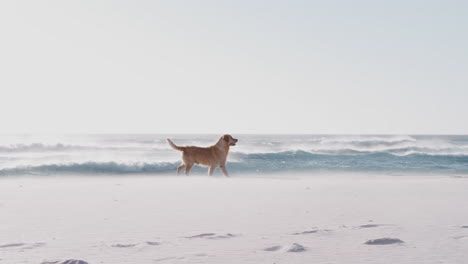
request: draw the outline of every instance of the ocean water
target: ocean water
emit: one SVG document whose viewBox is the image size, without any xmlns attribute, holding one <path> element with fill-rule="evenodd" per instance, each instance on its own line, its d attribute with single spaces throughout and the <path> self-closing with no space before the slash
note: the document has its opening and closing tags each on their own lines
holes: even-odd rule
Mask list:
<svg viewBox="0 0 468 264">
<path fill-rule="evenodd" d="M 288 172 L 296 172 L 314 174 L 353 172 L 351 173 L 380 173 L 396 175 L 418 174 L 431 175 L 468 175 L 468 136 L 369 135 L 232 135 L 240 140 L 236 146 L 231 148 L 227 167 L 232 176 L 246 174 L 266 174 Z M 114 134 L 110 135 L 0 135 L 0 176 L 37 175 L 43 176 L 52 175 L 60 176 L 71 175 L 126 174 L 175 175 L 175 169 L 180 163 L 181 153 L 170 148 L 164 139 L 169 137 L 178 145 L 208 146 L 218 141 L 219 135 L 168 135 L 148 134 L 126 135 Z M 207 168 L 195 167 L 191 174 L 206 175 Z M 216 174 L 221 174 L 217 169 Z"/>
</svg>

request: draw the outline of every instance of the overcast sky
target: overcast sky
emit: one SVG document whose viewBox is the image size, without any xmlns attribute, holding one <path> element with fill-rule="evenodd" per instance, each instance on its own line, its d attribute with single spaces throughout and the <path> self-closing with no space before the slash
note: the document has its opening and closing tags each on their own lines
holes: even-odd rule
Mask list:
<svg viewBox="0 0 468 264">
<path fill-rule="evenodd" d="M 48 132 L 57 133 L 240 133 L 431 134 L 468 134 L 468 1 L 439 0 L 347 1 L 202 1 L 99 1 L 0 1 L 0 128 L 2 133 Z"/>
</svg>

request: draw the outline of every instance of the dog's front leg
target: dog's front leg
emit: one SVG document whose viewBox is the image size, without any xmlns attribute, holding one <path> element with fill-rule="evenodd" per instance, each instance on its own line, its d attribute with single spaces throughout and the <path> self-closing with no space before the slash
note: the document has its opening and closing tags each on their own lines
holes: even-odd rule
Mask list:
<svg viewBox="0 0 468 264">
<path fill-rule="evenodd" d="M 224 176 L 229 177 L 228 173 L 226 169 L 226 166 L 225 165 L 221 165 L 220 168 Z"/>
<path fill-rule="evenodd" d="M 177 175 L 179 175 L 181 170 L 185 168 L 186 167 L 185 164 L 181 164 L 177 169 Z"/>
<path fill-rule="evenodd" d="M 192 169 L 194 165 L 195 164 L 186 164 L 185 171 L 185 175 L 188 176 L 189 176 L 191 168 Z"/>
<path fill-rule="evenodd" d="M 208 176 L 212 176 L 214 171 L 216 167 L 215 166 L 211 166 L 208 171 Z"/>
</svg>

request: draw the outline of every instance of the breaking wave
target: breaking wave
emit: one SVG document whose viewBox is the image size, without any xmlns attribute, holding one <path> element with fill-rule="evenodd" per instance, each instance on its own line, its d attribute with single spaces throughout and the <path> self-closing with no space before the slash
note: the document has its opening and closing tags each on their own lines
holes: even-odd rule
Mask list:
<svg viewBox="0 0 468 264">
<path fill-rule="evenodd" d="M 32 166 L 20 166 L 13 168 L 5 168 L 0 170 L 0 175 L 43 175 L 66 174 L 80 175 L 85 174 L 95 175 L 96 174 L 139 174 L 160 173 L 172 171 L 176 166 L 176 164 L 167 162 L 159 163 L 138 163 L 130 164 L 114 162 L 86 162 L 84 163 L 49 164 L 47 164 Z"/>
<path fill-rule="evenodd" d="M 239 135 L 239 144 L 231 150 L 228 165 L 229 171 L 233 174 L 269 173 L 290 171 L 295 172 L 358 172 L 413 173 L 468 174 L 468 136 L 350 136 L 328 135 Z M 162 135 L 103 135 L 62 141 L 61 143 L 54 142 L 55 138 L 39 143 L 30 141 L 25 143 L 20 140 L 11 145 L 11 139 L 5 140 L 0 137 L 0 175 L 33 175 L 76 174 L 80 175 L 109 174 L 173 174 L 180 161 L 180 153 L 169 148 Z M 179 145 L 193 144 L 200 146 L 207 146 L 215 143 L 216 137 L 208 135 L 173 136 L 174 141 Z M 206 174 L 206 168 L 195 167 L 192 172 Z"/>
<path fill-rule="evenodd" d="M 13 144 L 0 146 L 0 153 L 11 153 L 44 152 L 65 152 L 88 151 L 135 151 L 154 150 L 159 148 L 155 146 L 148 147 L 142 146 L 103 146 L 81 145 L 73 145 L 60 143 L 52 144 L 33 143 L 31 144 Z M 165 146 L 159 149 L 170 149 Z"/>
<path fill-rule="evenodd" d="M 4 146 L 0 146 L 0 152 L 33 152 L 54 151 L 78 150 L 88 149 L 87 148 L 87 147 L 82 146 L 66 145 L 58 143 L 53 145 L 47 145 L 39 143 L 33 143 L 31 144 L 12 144 Z"/>
<path fill-rule="evenodd" d="M 340 155 L 318 154 L 302 151 L 287 151 L 276 153 L 232 153 L 232 161 L 227 164 L 230 171 L 234 173 L 256 174 L 282 172 L 373 172 L 396 173 L 415 173 L 419 172 L 448 174 L 459 173 L 468 173 L 468 156 L 412 154 L 403 156 L 381 153 L 354 155 Z M 130 163 L 108 162 L 94 162 L 47 164 L 0 169 L 0 175 L 37 175 L 72 174 L 83 175 L 108 174 L 112 175 L 119 174 L 173 174 L 180 162 L 173 162 L 158 162 L 150 163 L 142 162 Z M 206 174 L 206 168 L 195 167 L 193 172 Z"/>
</svg>

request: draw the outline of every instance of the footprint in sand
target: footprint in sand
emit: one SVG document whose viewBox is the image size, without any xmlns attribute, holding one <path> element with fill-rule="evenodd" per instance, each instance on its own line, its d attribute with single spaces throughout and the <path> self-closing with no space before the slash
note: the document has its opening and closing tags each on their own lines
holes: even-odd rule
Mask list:
<svg viewBox="0 0 468 264">
<path fill-rule="evenodd" d="M 274 246 L 266 248 L 265 247 L 264 251 L 277 251 L 282 249 L 282 246 Z"/>
<path fill-rule="evenodd" d="M 127 248 L 134 247 L 138 244 L 114 244 L 112 245 L 110 246 L 112 247 L 123 248 Z"/>
<path fill-rule="evenodd" d="M 147 245 L 156 246 L 160 245 L 162 243 L 157 242 L 147 241 L 146 243 Z"/>
<path fill-rule="evenodd" d="M 366 241 L 365 244 L 370 245 L 382 245 L 397 244 L 401 244 L 405 242 L 397 238 L 378 238 L 380 239 L 375 239 Z"/>
<path fill-rule="evenodd" d="M 13 248 L 28 249 L 32 249 L 45 245 L 45 243 L 33 243 L 29 244 L 25 243 L 12 243 L 8 244 L 0 245 L 0 248 Z"/>
<path fill-rule="evenodd" d="M 205 238 L 210 239 L 223 239 L 235 237 L 237 236 L 232 234 L 228 233 L 224 235 L 210 236 Z"/>
<path fill-rule="evenodd" d="M 279 245 L 270 247 L 263 249 L 265 251 L 271 251 L 269 252 L 278 251 L 283 251 L 296 253 L 299 252 L 303 252 L 307 250 L 304 246 L 297 243 L 293 243 L 292 245 L 288 247 L 280 246 Z"/>
<path fill-rule="evenodd" d="M 0 245 L 0 248 L 4 248 L 15 247 L 20 247 L 25 245 L 27 244 L 21 243 L 10 243 L 12 244 L 8 244 Z"/>
<path fill-rule="evenodd" d="M 381 226 L 382 225 L 374 224 L 366 224 L 364 225 L 360 225 L 359 228 L 373 228 Z"/>
<path fill-rule="evenodd" d="M 286 251 L 289 252 L 301 252 L 306 251 L 306 248 L 303 246 L 299 244 L 295 243 Z"/>
<path fill-rule="evenodd" d="M 453 237 L 454 239 L 459 240 L 468 240 L 468 236 L 457 236 Z"/>
<path fill-rule="evenodd" d="M 468 230 L 468 225 L 463 225 L 465 226 L 461 226 L 461 228 L 467 228 Z"/>
<path fill-rule="evenodd" d="M 201 233 L 203 234 L 193 235 L 195 236 L 191 236 L 185 237 L 189 239 L 196 238 L 203 238 L 217 235 L 214 233 Z"/>
<path fill-rule="evenodd" d="M 90 264 L 87 262 L 82 260 L 78 260 L 70 259 L 69 260 L 57 261 L 49 261 L 43 262 L 40 264 Z"/>
<path fill-rule="evenodd" d="M 324 229 L 324 230 L 315 229 L 313 230 L 309 230 L 301 232 L 292 233 L 291 235 L 304 235 L 320 233 L 329 232 L 333 231 L 331 230 Z"/>
<path fill-rule="evenodd" d="M 32 243 L 34 244 L 29 244 L 22 248 L 23 249 L 32 249 L 43 246 L 47 243 Z"/>
<path fill-rule="evenodd" d="M 164 258 L 156 259 L 153 261 L 159 262 L 159 261 L 174 260 L 176 259 L 179 260 L 185 259 L 185 257 L 168 257 Z"/>
<path fill-rule="evenodd" d="M 198 238 L 215 239 L 224 239 L 229 238 L 236 237 L 236 235 L 228 233 L 223 235 L 216 235 L 216 233 L 202 233 L 197 235 L 185 237 L 189 239 Z"/>
<path fill-rule="evenodd" d="M 320 231 L 318 230 L 308 230 L 310 231 L 306 231 L 300 232 L 292 233 L 292 235 L 301 235 L 312 234 L 317 233 Z"/>
</svg>

